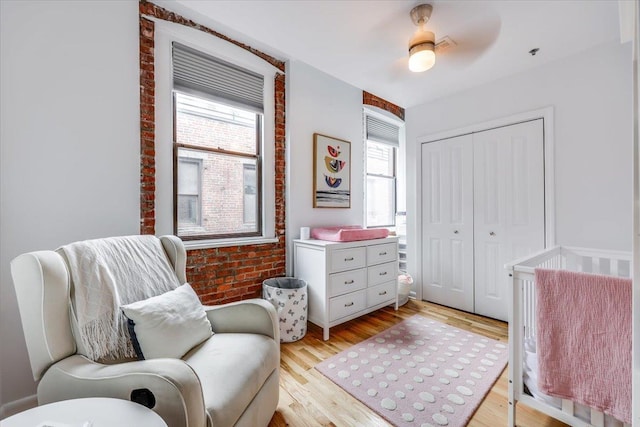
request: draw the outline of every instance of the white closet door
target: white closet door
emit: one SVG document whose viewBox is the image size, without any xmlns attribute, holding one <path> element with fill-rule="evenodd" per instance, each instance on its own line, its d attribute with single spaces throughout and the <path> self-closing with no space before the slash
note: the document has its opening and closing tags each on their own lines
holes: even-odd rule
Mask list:
<svg viewBox="0 0 640 427">
<path fill-rule="evenodd" d="M 544 249 L 544 168 L 543 145 L 543 119 L 476 133 L 473 138 L 474 156 L 474 250 L 475 272 L 475 313 L 506 321 L 508 314 L 507 276 L 503 264 L 523 256 Z"/>
<path fill-rule="evenodd" d="M 473 295 L 473 168 L 472 135 L 465 135 L 459 137 L 422 144 L 422 213 L 423 234 L 422 239 L 423 257 L 422 262 L 423 274 L 423 299 L 467 311 L 473 311 L 474 300 Z"/>
</svg>

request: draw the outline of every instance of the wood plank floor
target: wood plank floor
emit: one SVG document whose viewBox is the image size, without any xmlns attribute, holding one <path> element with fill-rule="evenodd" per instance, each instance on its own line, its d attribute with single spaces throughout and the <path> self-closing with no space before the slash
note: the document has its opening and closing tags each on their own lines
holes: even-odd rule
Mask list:
<svg viewBox="0 0 640 427">
<path fill-rule="evenodd" d="M 388 427 L 389 423 L 314 369 L 316 364 L 416 314 L 427 317 L 498 340 L 506 342 L 508 337 L 507 323 L 489 319 L 422 301 L 410 300 L 396 312 L 390 306 L 333 328 L 329 341 L 322 341 L 322 329 L 309 322 L 307 334 L 302 340 L 292 343 L 282 343 L 281 350 L 280 400 L 277 411 L 270 423 L 270 427 L 292 426 L 297 427 L 333 426 L 338 427 L 365 426 Z M 507 426 L 507 367 L 470 421 L 469 426 L 486 427 Z M 565 427 L 565 424 L 523 405 L 517 409 L 517 425 L 521 427 Z"/>
</svg>

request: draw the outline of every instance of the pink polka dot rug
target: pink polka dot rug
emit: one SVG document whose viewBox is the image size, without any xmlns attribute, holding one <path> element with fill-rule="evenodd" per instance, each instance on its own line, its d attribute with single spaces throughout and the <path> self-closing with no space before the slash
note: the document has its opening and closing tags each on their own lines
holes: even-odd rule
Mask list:
<svg viewBox="0 0 640 427">
<path fill-rule="evenodd" d="M 416 315 L 318 364 L 315 368 L 328 378 L 395 426 L 436 427 L 440 426 L 461 427 L 466 425 L 507 364 L 508 358 L 507 344 L 421 316 Z"/>
</svg>

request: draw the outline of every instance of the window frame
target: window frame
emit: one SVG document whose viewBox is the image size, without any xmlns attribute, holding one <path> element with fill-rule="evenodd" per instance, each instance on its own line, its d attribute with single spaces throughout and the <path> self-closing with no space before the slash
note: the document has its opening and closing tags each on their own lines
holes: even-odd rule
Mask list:
<svg viewBox="0 0 640 427">
<path fill-rule="evenodd" d="M 364 197 L 363 222 L 366 228 L 396 228 L 396 219 L 398 212 L 402 211 L 406 203 L 405 197 L 405 192 L 401 192 L 400 185 L 406 180 L 399 163 L 404 160 L 405 134 L 405 123 L 401 120 L 390 113 L 379 108 L 367 105 L 363 109 L 363 142 L 364 150 L 363 154 L 364 158 Z M 393 224 L 385 225 L 370 225 L 368 219 L 368 180 L 369 176 L 376 177 L 388 177 L 383 175 L 369 173 L 368 162 L 368 151 L 370 142 L 382 145 L 386 144 L 393 147 L 393 178 L 394 182 L 393 191 Z M 394 126 L 398 127 L 398 144 L 387 143 L 380 141 L 368 139 L 368 131 L 367 118 L 369 116 L 378 120 L 386 122 Z"/>
<path fill-rule="evenodd" d="M 175 198 L 174 210 L 175 226 L 177 230 L 178 224 L 178 216 L 179 196 L 182 194 L 178 192 L 179 184 L 177 175 L 178 165 L 181 161 L 197 164 L 198 180 L 198 193 L 196 194 L 198 198 L 196 222 L 193 226 L 198 227 L 202 225 L 202 161 L 201 159 L 188 157 L 183 157 L 179 156 L 176 149 L 175 160 L 176 165 L 174 169 L 176 172 L 174 188 Z"/>
<path fill-rule="evenodd" d="M 392 181 L 392 209 L 393 211 L 391 216 L 393 222 L 390 224 L 385 224 L 369 225 L 368 220 L 368 198 L 365 202 L 365 228 L 381 228 L 396 227 L 395 218 L 398 212 L 397 205 L 397 189 L 398 149 L 400 148 L 368 139 L 365 142 L 365 155 L 367 160 L 370 144 L 385 145 L 389 146 L 391 150 L 392 175 L 376 174 L 368 172 L 368 161 L 365 162 L 365 194 L 368 194 L 368 184 L 369 178 L 383 179 Z"/>
<path fill-rule="evenodd" d="M 174 199 L 173 216 L 174 224 L 173 233 L 184 241 L 198 240 L 227 239 L 262 236 L 262 188 L 261 184 L 262 178 L 262 160 L 261 153 L 262 144 L 263 114 L 255 113 L 255 149 L 254 154 L 243 153 L 225 149 L 182 143 L 177 142 L 177 94 L 181 93 L 192 97 L 196 97 L 234 108 L 240 108 L 236 105 L 226 104 L 221 100 L 193 91 L 187 92 L 174 88 L 172 92 L 173 102 L 173 128 L 174 162 L 173 174 L 174 178 Z M 179 154 L 180 148 L 203 153 L 210 153 L 255 160 L 256 170 L 257 206 L 255 227 L 256 231 L 232 233 L 204 234 L 194 235 L 179 235 L 178 206 L 178 172 Z M 200 175 L 200 196 L 203 197 L 202 188 L 204 179 Z M 200 211 L 200 221 L 202 221 L 202 211 Z M 244 224 L 244 211 L 241 219 Z M 244 206 L 244 189 L 243 191 L 243 208 Z M 202 173 L 202 167 L 199 172 Z"/>
<path fill-rule="evenodd" d="M 264 76 L 264 111 L 260 150 L 262 154 L 260 184 L 262 198 L 261 203 L 262 210 L 259 219 L 262 223 L 262 234 L 253 236 L 209 238 L 203 239 L 185 240 L 185 248 L 190 249 L 224 247 L 279 242 L 275 229 L 275 175 L 267 172 L 275 169 L 275 76 L 280 72 L 277 68 L 249 52 L 222 39 L 172 22 L 151 18 L 155 23 L 155 66 L 156 168 L 155 182 L 156 190 L 156 231 L 158 235 L 173 234 L 175 213 L 174 208 L 174 136 L 173 117 L 174 113 L 173 92 L 172 58 L 171 47 L 174 41 L 193 48 Z"/>
<path fill-rule="evenodd" d="M 261 204 L 260 202 L 261 198 L 261 194 L 259 190 L 260 186 L 261 175 L 261 171 L 260 164 L 257 162 L 254 166 L 247 163 L 243 164 L 243 223 L 247 224 L 252 223 L 252 221 L 248 221 L 246 215 L 248 210 L 246 208 L 246 198 L 248 194 L 246 190 L 247 186 L 246 181 L 246 171 L 251 169 L 255 175 L 256 187 L 255 193 L 256 199 L 255 204 L 257 205 L 256 212 L 254 212 L 255 218 L 254 223 L 259 223 L 261 216 Z M 258 228 L 260 229 L 260 224 L 258 224 Z"/>
</svg>

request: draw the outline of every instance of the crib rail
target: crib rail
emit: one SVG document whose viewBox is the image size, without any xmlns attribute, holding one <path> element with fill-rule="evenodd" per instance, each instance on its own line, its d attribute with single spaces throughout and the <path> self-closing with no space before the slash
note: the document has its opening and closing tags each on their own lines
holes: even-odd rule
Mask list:
<svg viewBox="0 0 640 427">
<path fill-rule="evenodd" d="M 557 246 L 504 265 L 512 281 L 510 286 L 509 333 L 510 358 L 509 363 L 509 426 L 515 426 L 515 411 L 516 401 L 520 401 L 570 425 L 582 427 L 604 427 L 604 414 L 592 408 L 588 422 L 578 418 L 573 403 L 568 400 L 562 400 L 562 408 L 558 409 L 554 407 L 538 401 L 524 393 L 523 378 L 523 357 L 525 340 L 534 338 L 536 334 L 535 268 L 559 269 L 620 277 L 631 278 L 631 253 L 616 251 L 605 251 L 582 248 Z M 621 422 L 610 427 L 630 426 Z"/>
<path fill-rule="evenodd" d="M 535 268 L 565 269 L 567 270 L 609 275 L 620 277 L 630 277 L 631 271 L 631 253 L 620 251 L 602 251 L 585 248 L 568 247 L 556 246 L 527 257 L 519 259 L 505 265 L 508 272 L 515 272 L 520 273 L 520 276 L 529 274 L 533 275 Z"/>
</svg>

